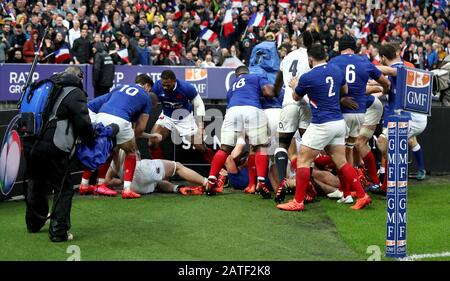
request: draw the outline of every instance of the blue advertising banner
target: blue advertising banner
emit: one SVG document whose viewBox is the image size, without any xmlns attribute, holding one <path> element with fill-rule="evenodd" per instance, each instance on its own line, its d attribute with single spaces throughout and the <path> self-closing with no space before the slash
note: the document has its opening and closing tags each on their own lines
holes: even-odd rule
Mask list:
<svg viewBox="0 0 450 281">
<path fill-rule="evenodd" d="M 400 107 L 396 107 L 406 111 L 415 112 L 430 115 L 431 111 L 432 97 L 432 91 L 433 87 L 432 83 L 433 73 L 431 72 L 418 69 L 414 69 L 403 67 L 397 69 L 397 81 L 396 104 Z"/>
<path fill-rule="evenodd" d="M 387 187 L 387 211 L 386 234 L 386 257 L 401 258 L 406 256 L 406 219 L 408 167 L 408 137 L 409 117 L 402 115 L 391 115 L 388 119 L 388 154 Z"/>
<path fill-rule="evenodd" d="M 173 70 L 177 78 L 188 81 L 195 87 L 203 99 L 226 99 L 226 94 L 234 77 L 234 68 L 204 68 L 182 67 L 154 66 L 140 66 L 116 65 L 114 84 L 133 83 L 137 74 L 146 73 L 155 81 L 159 80 L 162 72 L 167 69 Z M 22 88 L 26 81 L 30 68 L 30 64 L 0 64 L 0 71 L 0 101 L 15 101 L 19 100 Z M 33 75 L 33 81 L 47 78 L 55 73 L 63 71 L 68 65 L 42 65 L 38 64 Z M 92 65 L 81 65 L 85 74 L 85 78 L 84 85 L 89 97 L 93 99 L 92 69 Z"/>
</svg>

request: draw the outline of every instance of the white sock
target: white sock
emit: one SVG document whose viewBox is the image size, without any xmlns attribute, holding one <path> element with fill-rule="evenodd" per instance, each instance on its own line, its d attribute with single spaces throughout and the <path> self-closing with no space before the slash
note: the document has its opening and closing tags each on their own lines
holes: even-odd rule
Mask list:
<svg viewBox="0 0 450 281">
<path fill-rule="evenodd" d="M 124 181 L 124 190 L 130 190 L 131 186 L 131 181 Z"/>
<path fill-rule="evenodd" d="M 179 186 L 178 185 L 174 185 L 173 190 L 174 193 L 178 193 Z"/>
<path fill-rule="evenodd" d="M 421 148 L 420 144 L 418 144 L 412 148 L 412 151 L 415 152 L 421 149 Z"/>
<path fill-rule="evenodd" d="M 89 184 L 89 179 L 86 179 L 82 178 L 81 183 L 83 185 L 88 186 Z"/>
<path fill-rule="evenodd" d="M 105 181 L 105 179 L 103 178 L 98 178 L 97 183 L 98 185 L 102 185 Z"/>
<path fill-rule="evenodd" d="M 206 186 L 208 182 L 208 180 L 209 179 L 205 178 L 204 177 L 203 186 Z"/>
</svg>

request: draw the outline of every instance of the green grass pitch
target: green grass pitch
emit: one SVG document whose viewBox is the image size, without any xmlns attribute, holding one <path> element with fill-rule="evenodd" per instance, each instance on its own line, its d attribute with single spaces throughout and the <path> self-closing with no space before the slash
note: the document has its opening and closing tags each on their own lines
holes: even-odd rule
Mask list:
<svg viewBox="0 0 450 281">
<path fill-rule="evenodd" d="M 256 195 L 250 195 L 226 188 L 224 194 L 215 197 L 195 196 L 185 197 L 172 194 L 154 194 L 135 200 L 123 200 L 119 197 L 111 198 L 89 196 L 85 197 L 75 196 L 73 202 L 71 231 L 76 239 L 65 243 L 51 243 L 48 238 L 46 225 L 40 233 L 32 234 L 27 233 L 24 220 L 25 203 L 21 201 L 0 203 L 0 260 L 65 260 L 72 255 L 67 253 L 68 246 L 75 245 L 80 248 L 81 260 L 155 260 L 170 261 L 221 260 L 226 261 L 332 260 L 367 260 L 373 253 L 367 253 L 368 246 L 377 247 L 381 250 L 381 259 L 385 259 L 384 250 L 386 226 L 386 200 L 374 195 L 374 203 L 364 211 L 351 211 L 348 205 L 338 205 L 335 201 L 323 197 L 307 206 L 305 212 L 283 212 L 276 209 L 273 200 L 264 200 Z M 408 194 L 407 255 L 450 252 L 450 184 L 431 180 L 419 185 L 411 180 Z M 427 260 L 450 260 L 447 256 Z"/>
</svg>

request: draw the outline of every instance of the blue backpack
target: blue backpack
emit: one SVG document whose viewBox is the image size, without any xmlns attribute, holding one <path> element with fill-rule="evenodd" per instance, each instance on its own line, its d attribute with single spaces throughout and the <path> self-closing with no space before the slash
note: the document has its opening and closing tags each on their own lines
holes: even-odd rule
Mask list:
<svg viewBox="0 0 450 281">
<path fill-rule="evenodd" d="M 56 118 L 56 112 L 63 100 L 71 90 L 75 89 L 75 87 L 64 87 L 61 92 L 62 87 L 56 84 L 51 79 L 45 79 L 38 82 L 33 83 L 26 89 L 24 97 L 20 104 L 20 117 L 18 122 L 19 134 L 23 137 L 40 137 L 43 133 L 48 123 L 52 120 Z"/>
</svg>

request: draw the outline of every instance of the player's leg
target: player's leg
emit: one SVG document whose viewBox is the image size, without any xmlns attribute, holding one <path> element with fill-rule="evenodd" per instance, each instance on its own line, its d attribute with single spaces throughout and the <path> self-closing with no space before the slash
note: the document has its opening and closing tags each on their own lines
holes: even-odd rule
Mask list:
<svg viewBox="0 0 450 281">
<path fill-rule="evenodd" d="M 173 126 L 173 122 L 166 116 L 161 113 L 158 120 L 157 121 L 152 128 L 151 133 L 160 135 L 161 137 L 157 138 L 153 138 L 149 140 L 148 145 L 149 153 L 151 158 L 154 159 L 163 159 L 164 157 L 162 151 L 160 147 L 160 143 L 168 137 L 171 133 L 171 131 Z"/>
<path fill-rule="evenodd" d="M 122 193 L 122 199 L 128 199 L 139 198 L 140 196 L 139 194 L 134 192 L 131 187 L 131 183 L 132 183 L 136 166 L 137 154 L 136 156 L 137 147 L 134 137 L 132 139 L 118 145 L 122 149 L 124 150 L 125 154 L 125 158 L 123 166 L 123 171 L 124 187 Z"/>
<path fill-rule="evenodd" d="M 267 147 L 268 147 L 269 138 L 267 126 L 267 118 L 263 110 L 255 108 L 249 108 L 248 112 L 245 113 L 245 124 L 248 124 L 248 127 L 244 129 L 247 137 L 248 135 L 249 142 L 255 152 L 255 161 L 257 180 L 256 191 L 260 193 L 263 198 L 267 199 L 271 197 L 271 193 L 265 184 L 265 179 L 267 175 L 268 163 Z"/>
<path fill-rule="evenodd" d="M 377 126 L 373 125 L 368 125 L 370 126 L 363 125 L 360 131 L 360 134 L 357 139 L 355 144 L 356 148 L 359 152 L 369 176 L 372 183 L 379 186 L 380 182 L 377 173 L 377 169 L 376 165 L 375 158 L 368 144 L 369 139 L 372 138 L 374 132 Z"/>
<path fill-rule="evenodd" d="M 304 143 L 301 147 L 299 155 L 297 162 L 296 179 L 296 187 L 294 199 L 286 203 L 277 205 L 277 208 L 288 211 L 302 211 L 304 208 L 304 202 L 306 190 L 308 186 L 310 179 L 311 173 L 310 169 L 310 165 L 320 152 L 321 151 L 313 148 L 311 148 Z"/>
<path fill-rule="evenodd" d="M 293 137 L 295 133 L 298 128 L 300 112 L 300 107 L 296 104 L 286 104 L 282 109 L 280 113 L 280 119 L 277 131 L 278 131 L 278 137 L 279 147 L 275 150 L 274 154 L 275 162 L 277 167 L 278 173 L 278 178 L 281 183 L 286 177 L 286 169 L 288 162 L 288 152 L 289 146 Z"/>
<path fill-rule="evenodd" d="M 175 174 L 179 176 L 190 183 L 195 185 L 206 186 L 207 182 L 207 179 L 195 171 L 189 168 L 188 168 L 179 162 L 172 161 L 166 160 L 161 160 L 164 166 L 165 174 L 165 178 L 167 179 L 175 175 Z"/>
<path fill-rule="evenodd" d="M 424 180 L 426 176 L 426 173 L 424 160 L 423 151 L 415 136 L 414 137 L 408 139 L 409 146 L 410 146 L 417 164 L 417 180 Z"/>
</svg>

